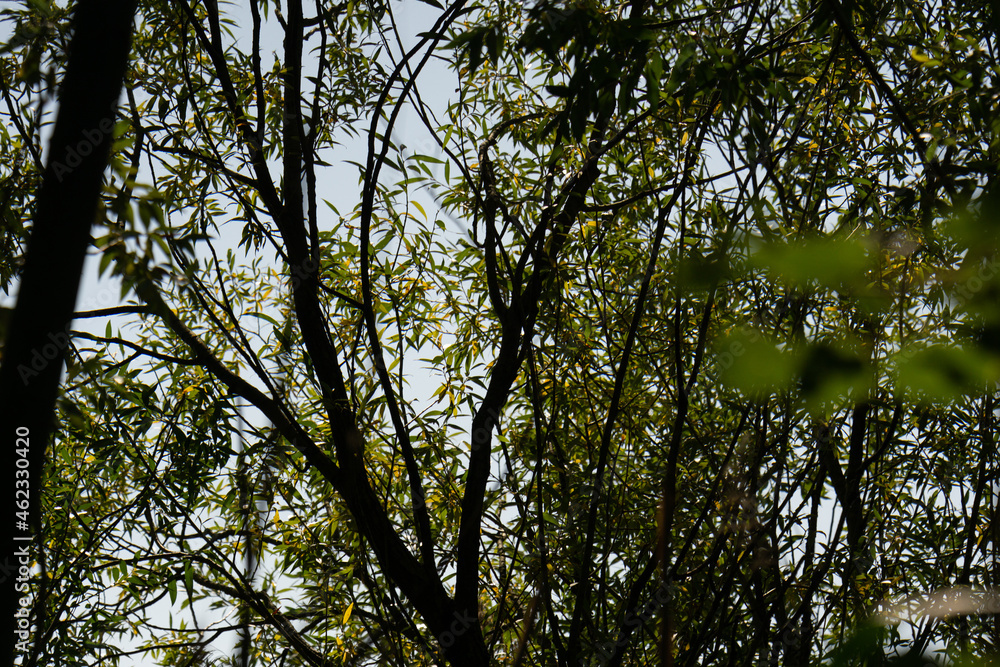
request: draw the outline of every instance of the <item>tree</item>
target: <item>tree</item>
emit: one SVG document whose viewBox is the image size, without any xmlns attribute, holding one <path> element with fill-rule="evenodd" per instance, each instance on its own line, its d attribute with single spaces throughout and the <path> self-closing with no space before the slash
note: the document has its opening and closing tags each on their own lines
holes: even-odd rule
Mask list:
<svg viewBox="0 0 1000 667">
<path fill-rule="evenodd" d="M 48 664 L 110 663 L 135 654 L 167 664 L 205 664 L 239 643 L 242 664 L 557 665 L 818 663 L 821 658 L 875 662 L 928 648 L 990 656 L 1000 635 L 995 615 L 924 616 L 866 630 L 863 658 L 833 651 L 865 620 L 912 595 L 983 597 L 996 578 L 994 392 L 998 376 L 995 25 L 991 5 L 821 3 L 436 3 L 402 19 L 392 3 L 259 3 L 221 8 L 215 0 L 143 2 L 94 245 L 102 273 L 120 284 L 122 303 L 77 311 L 77 321 L 105 326 L 75 331 L 43 501 L 38 661 Z M 54 6 L 44 21 L 26 9 L 7 11 L 18 27 L 5 56 L 7 154 L 38 153 L 45 108 L 31 104 L 60 78 L 65 28 Z M 34 182 L 29 163 L 3 163 L 7 183 Z M 8 200 L 5 221 L 23 226 L 31 199 Z M 357 169 L 357 195 L 345 195 L 344 164 Z"/>
<path fill-rule="evenodd" d="M 69 342 L 66 330 L 74 312 L 77 290 L 100 194 L 114 123 L 114 106 L 120 94 L 129 49 L 135 2 L 126 0 L 106 3 L 83 2 L 76 6 L 66 72 L 58 97 L 61 109 L 53 132 L 48 163 L 35 204 L 34 222 L 24 270 L 20 277 L 17 306 L 10 317 L 9 337 L 4 326 L 5 361 L 0 372 L 0 421 L 8 451 L 14 458 L 7 475 L 12 502 L 4 513 L 3 608 L 5 623 L 0 658 L 9 665 L 18 653 L 27 659 L 29 607 L 28 566 L 34 554 L 30 532 L 38 527 L 39 488 L 64 358 Z M 40 628 L 46 625 L 44 594 L 35 605 L 35 622 Z M 15 216 L 9 216 L 15 234 L 24 230 Z M 14 175 L 6 183 L 6 201 L 10 201 Z M 2 271 L 5 284 L 12 272 Z"/>
</svg>

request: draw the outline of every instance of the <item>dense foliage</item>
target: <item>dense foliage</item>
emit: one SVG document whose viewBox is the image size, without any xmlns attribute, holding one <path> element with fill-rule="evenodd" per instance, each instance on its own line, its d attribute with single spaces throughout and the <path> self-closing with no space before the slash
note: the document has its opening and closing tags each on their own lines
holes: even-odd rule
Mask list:
<svg viewBox="0 0 1000 667">
<path fill-rule="evenodd" d="M 727 2 L 424 3 L 416 9 L 388 2 L 145 0 L 140 13 L 93 252 L 114 297 L 81 299 L 55 440 L 47 463 L 35 650 L 38 664 L 259 665 L 682 665 L 819 664 L 873 615 L 891 620 L 863 631 L 864 650 L 835 659 L 875 664 L 913 649 L 986 657 L 1000 648 L 1000 622 L 989 590 L 999 582 L 995 381 L 1000 377 L 1000 242 L 997 197 L 1000 18 L 989 3 L 758 0 Z M 3 10 L 11 36 L 2 54 L 0 189 L 4 227 L 0 272 L 5 289 L 15 285 L 67 42 L 69 9 L 45 0 Z M 967 613 L 902 612 L 892 606 L 935 593 Z"/>
</svg>

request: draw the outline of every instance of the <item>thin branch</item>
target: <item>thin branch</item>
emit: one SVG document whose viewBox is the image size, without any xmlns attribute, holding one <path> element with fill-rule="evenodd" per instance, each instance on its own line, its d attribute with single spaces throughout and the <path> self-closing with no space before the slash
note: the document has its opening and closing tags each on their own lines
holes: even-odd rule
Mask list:
<svg viewBox="0 0 1000 667">
<path fill-rule="evenodd" d="M 196 365 L 200 363 L 197 359 L 187 359 L 170 355 L 163 354 L 143 347 L 132 342 L 118 337 L 110 337 L 98 336 L 88 333 L 75 330 L 71 332 L 72 337 L 84 339 L 107 344 L 116 344 L 130 349 L 139 352 L 141 355 L 180 365 Z"/>
</svg>

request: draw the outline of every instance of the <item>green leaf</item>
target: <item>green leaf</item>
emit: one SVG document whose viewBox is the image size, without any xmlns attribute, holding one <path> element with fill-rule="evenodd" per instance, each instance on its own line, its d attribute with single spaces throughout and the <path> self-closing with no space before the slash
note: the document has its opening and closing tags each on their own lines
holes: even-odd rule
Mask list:
<svg viewBox="0 0 1000 667">
<path fill-rule="evenodd" d="M 761 243 L 750 257 L 751 265 L 764 269 L 773 277 L 784 280 L 793 285 L 804 286 L 816 284 L 835 288 L 847 285 L 861 286 L 867 282 L 866 273 L 871 261 L 869 247 L 861 241 L 824 238 L 814 238 L 792 243 Z"/>
<path fill-rule="evenodd" d="M 776 342 L 769 339 L 759 332 L 751 330 L 736 330 L 717 341 L 715 346 L 716 360 L 722 380 L 728 385 L 745 393 L 753 395 L 762 395 L 789 388 L 795 380 L 799 365 L 798 355 Z"/>
<path fill-rule="evenodd" d="M 799 372 L 801 389 L 810 409 L 820 409 L 848 398 L 860 400 L 867 396 L 874 380 L 871 366 L 864 357 L 861 346 L 850 346 L 846 340 L 832 342 L 817 342 L 810 345 L 803 353 Z"/>
<path fill-rule="evenodd" d="M 949 402 L 974 391 L 980 391 L 990 383 L 1000 380 L 1000 358 L 977 349 L 940 345 L 932 345 L 927 347 L 907 349 L 895 355 L 896 387 L 899 392 L 932 402 Z"/>
</svg>

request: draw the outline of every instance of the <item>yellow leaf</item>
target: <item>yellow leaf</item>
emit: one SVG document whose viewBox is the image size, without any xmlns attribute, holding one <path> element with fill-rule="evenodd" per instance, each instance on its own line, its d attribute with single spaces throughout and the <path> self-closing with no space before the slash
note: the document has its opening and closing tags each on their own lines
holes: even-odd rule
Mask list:
<svg viewBox="0 0 1000 667">
<path fill-rule="evenodd" d="M 807 82 L 816 85 L 817 81 L 814 77 L 810 76 L 807 76 L 800 79 L 799 83 Z"/>
<path fill-rule="evenodd" d="M 344 615 L 342 624 L 347 624 L 353 610 L 354 603 L 352 602 L 347 609 Z"/>
</svg>

